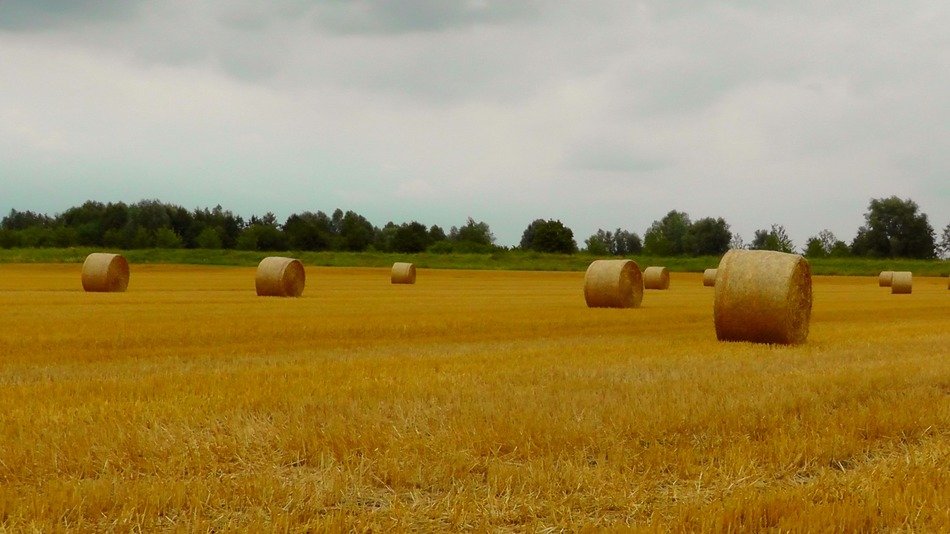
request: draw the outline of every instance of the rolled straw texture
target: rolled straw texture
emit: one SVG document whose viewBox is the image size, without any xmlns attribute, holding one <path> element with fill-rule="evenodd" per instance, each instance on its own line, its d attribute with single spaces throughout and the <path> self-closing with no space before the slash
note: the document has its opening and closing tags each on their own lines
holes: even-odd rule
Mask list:
<svg viewBox="0 0 950 534">
<path fill-rule="evenodd" d="M 88 255 L 83 264 L 81 277 L 83 289 L 88 292 L 123 292 L 127 289 L 130 278 L 130 269 L 127 261 L 122 255 L 106 253 L 93 253 Z"/>
<path fill-rule="evenodd" d="M 391 284 L 414 284 L 416 280 L 416 269 L 413 263 L 397 262 L 393 264 L 391 274 Z"/>
<path fill-rule="evenodd" d="M 812 287 L 809 263 L 802 256 L 770 251 L 734 250 L 725 253 L 718 267 L 715 287 L 714 320 L 717 337 L 720 341 L 742 341 L 783 344 L 803 343 L 807 339 L 812 303 Z"/>
<path fill-rule="evenodd" d="M 892 271 L 882 271 L 879 275 L 879 287 L 890 287 L 892 284 L 892 279 L 894 272 Z"/>
<path fill-rule="evenodd" d="M 665 290 L 669 288 L 670 278 L 669 272 L 666 267 L 652 266 L 645 269 L 642 274 L 645 289 L 660 290 Z"/>
<path fill-rule="evenodd" d="M 304 290 L 306 277 L 304 267 L 299 260 L 283 257 L 266 257 L 258 264 L 255 280 L 257 296 L 299 297 Z"/>
<path fill-rule="evenodd" d="M 713 287 L 716 285 L 716 281 L 717 269 L 706 269 L 703 274 L 703 286 L 708 287 Z"/>
<path fill-rule="evenodd" d="M 913 281 L 912 278 L 912 273 L 907 271 L 895 271 L 893 274 L 891 284 L 891 294 L 911 294 Z"/>
<path fill-rule="evenodd" d="M 584 289 L 585 300 L 588 307 L 635 308 L 641 305 L 643 294 L 643 284 L 642 273 L 634 260 L 595 260 L 589 266 L 585 274 Z"/>
</svg>

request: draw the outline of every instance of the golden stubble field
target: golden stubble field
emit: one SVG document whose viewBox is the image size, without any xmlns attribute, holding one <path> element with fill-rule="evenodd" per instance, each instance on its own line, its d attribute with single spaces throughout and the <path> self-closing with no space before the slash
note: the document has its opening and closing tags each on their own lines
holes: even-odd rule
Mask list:
<svg viewBox="0 0 950 534">
<path fill-rule="evenodd" d="M 676 530 L 942 530 L 950 525 L 950 298 L 945 279 L 917 278 L 910 296 L 893 296 L 873 278 L 817 277 L 809 343 L 795 347 L 716 342 L 712 320 L 712 288 L 701 287 L 701 275 L 673 273 L 670 291 L 648 291 L 639 310 L 586 309 L 582 295 L 583 273 L 420 271 L 416 286 L 390 286 L 388 269 L 307 268 L 307 288 L 302 299 L 256 298 L 253 269 L 134 265 L 128 293 L 88 295 L 80 290 L 78 265 L 0 265 L 0 530 L 339 530 L 532 530 L 627 526 Z"/>
</svg>

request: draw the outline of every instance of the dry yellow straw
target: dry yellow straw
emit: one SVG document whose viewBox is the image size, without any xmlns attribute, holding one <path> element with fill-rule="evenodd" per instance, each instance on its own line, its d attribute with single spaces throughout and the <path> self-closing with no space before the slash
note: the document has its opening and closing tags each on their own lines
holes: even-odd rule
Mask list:
<svg viewBox="0 0 950 534">
<path fill-rule="evenodd" d="M 83 264 L 81 277 L 83 289 L 88 292 L 123 292 L 127 289 L 130 278 L 130 271 L 128 263 L 124 257 L 118 254 L 102 253 L 93 253 L 88 255 Z"/>
<path fill-rule="evenodd" d="M 879 287 L 890 287 L 892 284 L 892 279 L 894 272 L 892 271 L 882 271 L 879 275 Z"/>
<path fill-rule="evenodd" d="M 635 261 L 622 259 L 620 260 L 595 260 L 589 266 L 585 275 L 584 290 L 585 300 L 588 307 L 639 308 L 643 295 L 643 284 L 641 271 Z"/>
<path fill-rule="evenodd" d="M 669 272 L 666 267 L 656 266 L 652 266 L 645 269 L 642 274 L 643 277 L 644 289 L 665 290 L 669 288 L 670 278 Z"/>
<path fill-rule="evenodd" d="M 413 263 L 397 262 L 393 264 L 391 274 L 391 284 L 414 284 L 416 280 L 416 269 Z"/>
<path fill-rule="evenodd" d="M 718 340 L 724 341 L 743 341 L 786 344 L 802 343 L 807 339 L 812 301 L 812 288 L 809 263 L 802 256 L 777 252 L 738 250 L 734 249 L 726 253 L 719 264 L 715 288 L 714 321 Z"/>
<path fill-rule="evenodd" d="M 705 269 L 703 276 L 703 286 L 708 287 L 714 287 L 716 282 L 717 269 Z"/>
<path fill-rule="evenodd" d="M 304 290 L 306 277 L 304 267 L 299 260 L 283 257 L 266 257 L 258 264 L 255 280 L 257 296 L 299 297 Z"/>
<path fill-rule="evenodd" d="M 912 273 L 907 271 L 895 271 L 893 274 L 891 284 L 891 294 L 912 294 Z"/>
</svg>

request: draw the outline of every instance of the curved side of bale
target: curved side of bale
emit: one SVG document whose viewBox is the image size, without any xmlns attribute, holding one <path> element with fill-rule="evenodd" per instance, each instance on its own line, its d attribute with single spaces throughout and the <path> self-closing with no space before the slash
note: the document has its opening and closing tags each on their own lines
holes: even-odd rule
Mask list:
<svg viewBox="0 0 950 534">
<path fill-rule="evenodd" d="M 297 259 L 282 257 L 266 257 L 258 264 L 255 280 L 257 296 L 299 297 L 304 290 L 306 277 L 304 268 L 301 262 Z"/>
<path fill-rule="evenodd" d="M 589 266 L 585 274 L 584 289 L 585 300 L 588 307 L 633 308 L 639 307 L 642 301 L 643 293 L 643 284 L 642 273 L 634 260 L 595 260 Z"/>
<path fill-rule="evenodd" d="M 891 287 L 892 283 L 892 279 L 894 272 L 892 271 L 882 271 L 879 275 L 879 287 Z"/>
<path fill-rule="evenodd" d="M 127 289 L 130 278 L 130 269 L 127 261 L 122 255 L 106 253 L 93 253 L 88 255 L 83 264 L 81 277 L 83 289 L 88 292 L 123 292 Z"/>
<path fill-rule="evenodd" d="M 670 278 L 669 272 L 666 267 L 658 266 L 652 266 L 645 269 L 642 274 L 644 286 L 645 289 L 660 290 L 665 290 L 669 288 Z"/>
<path fill-rule="evenodd" d="M 717 337 L 720 341 L 745 341 L 765 343 L 792 344 L 803 343 L 808 336 L 812 298 L 812 286 L 809 262 L 799 255 L 767 251 L 730 250 L 723 257 L 718 267 L 715 288 L 714 320 Z"/>
<path fill-rule="evenodd" d="M 894 271 L 891 282 L 891 294 L 911 294 L 913 282 L 912 273 L 907 271 Z"/>
<path fill-rule="evenodd" d="M 717 269 L 705 269 L 703 276 L 703 286 L 708 287 L 714 287 L 716 284 Z"/>
<path fill-rule="evenodd" d="M 391 274 L 391 284 L 414 284 L 416 280 L 416 269 L 413 263 L 399 262 L 393 263 Z"/>
</svg>

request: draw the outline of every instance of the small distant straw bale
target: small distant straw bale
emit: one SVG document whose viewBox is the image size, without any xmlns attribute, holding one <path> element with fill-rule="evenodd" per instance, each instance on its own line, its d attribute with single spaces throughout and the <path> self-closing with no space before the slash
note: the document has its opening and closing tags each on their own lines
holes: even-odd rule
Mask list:
<svg viewBox="0 0 950 534">
<path fill-rule="evenodd" d="M 665 290 L 669 288 L 670 278 L 669 272 L 666 267 L 656 266 L 646 267 L 642 274 L 645 289 L 660 290 Z"/>
<path fill-rule="evenodd" d="M 715 288 L 714 320 L 717 337 L 720 341 L 745 341 L 765 343 L 790 344 L 802 343 L 807 339 L 812 303 L 812 287 L 809 263 L 802 256 L 771 251 L 741 250 L 734 249 L 725 254 L 718 267 Z"/>
<path fill-rule="evenodd" d="M 127 289 L 130 278 L 130 269 L 127 261 L 122 255 L 106 253 L 93 253 L 88 255 L 83 264 L 81 278 L 83 289 L 88 292 L 123 292 Z"/>
<path fill-rule="evenodd" d="M 891 287 L 892 283 L 892 279 L 894 272 L 892 271 L 882 271 L 879 275 L 879 287 Z"/>
<path fill-rule="evenodd" d="M 705 269 L 703 276 L 703 286 L 708 287 L 714 287 L 716 281 L 717 269 Z"/>
<path fill-rule="evenodd" d="M 416 269 L 413 263 L 397 262 L 393 264 L 391 274 L 391 284 L 414 284 L 416 280 Z"/>
<path fill-rule="evenodd" d="M 636 262 L 632 260 L 622 259 L 618 260 L 595 260 L 589 266 L 585 275 L 584 290 L 585 300 L 588 307 L 635 308 L 641 305 L 643 294 L 643 283 L 642 274 Z"/>
<path fill-rule="evenodd" d="M 891 284 L 891 294 L 912 294 L 912 273 L 908 271 L 895 271 L 893 274 Z"/>
<path fill-rule="evenodd" d="M 259 264 L 256 272 L 255 283 L 258 296 L 299 297 L 304 290 L 306 277 L 304 268 L 300 260 L 284 257 L 265 257 Z"/>
</svg>

